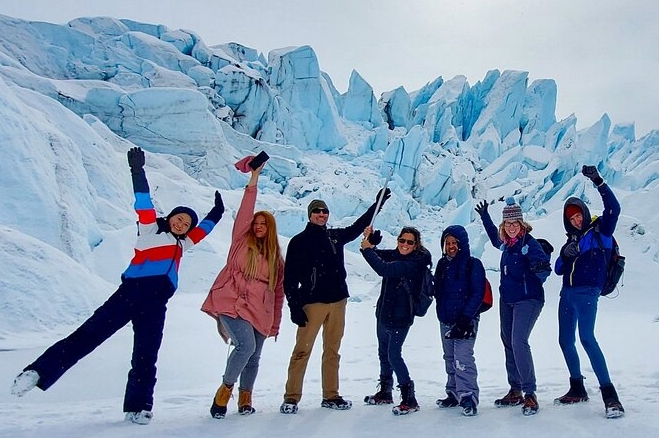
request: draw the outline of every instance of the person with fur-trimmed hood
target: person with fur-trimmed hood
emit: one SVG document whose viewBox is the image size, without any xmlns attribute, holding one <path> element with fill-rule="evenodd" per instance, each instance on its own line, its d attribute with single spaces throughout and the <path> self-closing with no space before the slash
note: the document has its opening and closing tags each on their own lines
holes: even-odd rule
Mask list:
<svg viewBox="0 0 659 438">
<path fill-rule="evenodd" d="M 459 225 L 450 225 L 442 233 L 440 243 L 442 250 L 442 256 L 437 265 L 435 272 L 435 291 L 437 316 L 440 323 L 440 336 L 442 344 L 447 380 L 445 389 L 448 397 L 436 401 L 439 407 L 447 407 L 461 406 L 463 416 L 473 416 L 477 414 L 477 406 L 479 402 L 479 389 L 477 381 L 477 369 L 474 356 L 474 349 L 480 317 L 479 310 L 484 298 L 486 276 L 482 261 L 470 255 L 469 239 L 466 229 Z"/>
<path fill-rule="evenodd" d="M 567 236 L 567 241 L 561 249 L 560 255 L 555 264 L 555 272 L 563 277 L 558 310 L 559 332 L 559 343 L 570 374 L 570 388 L 567 393 L 554 401 L 558 404 L 570 404 L 588 401 L 588 394 L 584 386 L 576 344 L 576 332 L 578 327 L 580 340 L 598 380 L 605 407 L 606 418 L 616 418 L 624 415 L 624 410 L 610 378 L 606 362 L 595 336 L 595 325 L 598 300 L 607 276 L 607 265 L 613 246 L 613 235 L 621 210 L 620 205 L 612 191 L 599 174 L 595 166 L 582 166 L 582 174 L 593 182 L 601 196 L 604 206 L 603 214 L 599 217 L 592 216 L 587 206 L 580 198 L 571 197 L 566 200 L 563 209 L 563 221 Z"/>
<path fill-rule="evenodd" d="M 532 415 L 538 412 L 539 406 L 535 392 L 537 388 L 534 364 L 529 339 L 533 328 L 542 310 L 545 300 L 543 283 L 551 273 L 550 256 L 545 253 L 541 245 L 531 234 L 532 226 L 524 220 L 521 207 L 513 198 L 508 198 L 502 212 L 502 220 L 497 228 L 488 212 L 488 202 L 482 201 L 474 208 L 480 216 L 490 241 L 495 248 L 501 250 L 499 296 L 500 336 L 504 347 L 507 378 L 510 388 L 505 396 L 495 400 L 495 406 L 501 407 L 522 405 L 523 415 Z"/>
<path fill-rule="evenodd" d="M 134 206 L 138 217 L 138 235 L 132 260 L 121 276 L 122 282 L 117 291 L 103 304 L 95 310 L 94 314 L 69 336 L 53 345 L 16 377 L 11 392 L 19 397 L 35 387 L 46 390 L 51 386 L 69 369 L 130 321 L 134 332 L 131 364 L 126 387 L 123 408 L 126 420 L 139 424 L 148 424 L 152 418 L 153 396 L 156 379 L 156 362 L 162 339 L 167 303 L 177 289 L 179 265 L 184 252 L 198 243 L 210 233 L 223 215 L 224 206 L 220 193 L 216 190 L 214 207 L 199 224 L 197 214 L 189 207 L 181 206 L 174 208 L 165 218 L 158 217 L 151 199 L 149 187 L 144 169 L 145 155 L 141 148 L 133 147 L 127 153 L 135 196 Z"/>
</svg>

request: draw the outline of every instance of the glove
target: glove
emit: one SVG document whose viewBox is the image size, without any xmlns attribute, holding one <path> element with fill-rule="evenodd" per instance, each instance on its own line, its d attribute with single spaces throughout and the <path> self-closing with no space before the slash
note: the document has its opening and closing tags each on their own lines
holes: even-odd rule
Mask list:
<svg viewBox="0 0 659 438">
<path fill-rule="evenodd" d="M 488 213 L 488 204 L 486 201 L 482 201 L 475 206 L 475 210 L 479 215 L 481 218 Z"/>
<path fill-rule="evenodd" d="M 214 207 L 219 212 L 220 216 L 224 213 L 225 209 L 222 198 L 220 193 L 216 190 L 215 194 Z"/>
<path fill-rule="evenodd" d="M 369 235 L 368 240 L 372 245 L 377 246 L 382 240 L 382 236 L 380 230 L 375 230 Z"/>
<path fill-rule="evenodd" d="M 295 324 L 300 327 L 305 327 L 307 322 L 308 322 L 308 318 L 303 308 L 298 306 L 290 307 L 291 321 Z"/>
<path fill-rule="evenodd" d="M 145 164 L 145 156 L 143 150 L 139 147 L 132 147 L 127 153 L 128 162 L 132 173 L 138 172 L 142 169 Z"/>
<path fill-rule="evenodd" d="M 216 189 L 215 196 L 214 207 L 210 211 L 204 218 L 211 221 L 216 224 L 219 222 L 225 210 L 222 198 L 220 193 Z"/>
<path fill-rule="evenodd" d="M 385 188 L 387 189 L 384 189 L 384 195 L 382 198 L 381 206 L 382 205 L 391 197 L 391 191 L 389 188 Z M 377 194 L 376 198 L 376 202 L 379 200 L 383 189 L 380 189 Z"/>
<path fill-rule="evenodd" d="M 604 181 L 603 180 L 599 174 L 595 166 L 589 166 L 583 165 L 582 170 L 582 174 L 592 181 L 595 185 L 599 187 Z"/>
<path fill-rule="evenodd" d="M 471 318 L 464 317 L 460 317 L 457 323 L 444 335 L 445 339 L 469 339 L 475 337 L 474 325 Z"/>
<path fill-rule="evenodd" d="M 561 252 L 561 256 L 565 258 L 573 258 L 577 257 L 580 253 L 578 242 L 573 241 L 567 243 L 562 247 Z"/>
</svg>

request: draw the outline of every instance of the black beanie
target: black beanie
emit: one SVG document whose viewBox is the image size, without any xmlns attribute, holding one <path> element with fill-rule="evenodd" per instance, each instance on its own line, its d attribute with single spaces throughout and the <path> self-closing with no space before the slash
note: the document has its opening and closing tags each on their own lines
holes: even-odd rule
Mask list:
<svg viewBox="0 0 659 438">
<path fill-rule="evenodd" d="M 177 206 L 168 214 L 166 218 L 168 222 L 175 215 L 180 213 L 184 213 L 190 216 L 191 220 L 189 231 L 196 227 L 198 223 L 198 217 L 194 210 L 188 207 L 184 206 Z"/>
</svg>

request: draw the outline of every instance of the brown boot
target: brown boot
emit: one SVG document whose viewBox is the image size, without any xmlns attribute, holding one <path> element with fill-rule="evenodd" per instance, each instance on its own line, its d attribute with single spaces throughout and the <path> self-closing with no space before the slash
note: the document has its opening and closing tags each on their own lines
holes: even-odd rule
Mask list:
<svg viewBox="0 0 659 438">
<path fill-rule="evenodd" d="M 588 394 L 583 383 L 584 377 L 579 378 L 570 378 L 570 388 L 566 394 L 554 400 L 554 404 L 559 405 L 580 403 L 581 402 L 585 402 L 589 400 Z"/>
<path fill-rule="evenodd" d="M 501 399 L 496 399 L 494 403 L 496 407 L 500 407 L 517 406 L 523 404 L 525 400 L 523 394 L 521 390 L 515 390 L 511 388 L 507 394 Z"/>
<path fill-rule="evenodd" d="M 218 389 L 214 398 L 210 411 L 212 417 L 217 419 L 221 419 L 225 417 L 227 412 L 227 406 L 228 402 L 232 395 L 233 385 L 228 386 L 223 383 Z"/>
<path fill-rule="evenodd" d="M 249 415 L 255 412 L 255 410 L 252 406 L 252 399 L 251 401 L 252 392 L 251 391 L 239 389 L 238 410 L 239 414 L 244 415 Z"/>
</svg>

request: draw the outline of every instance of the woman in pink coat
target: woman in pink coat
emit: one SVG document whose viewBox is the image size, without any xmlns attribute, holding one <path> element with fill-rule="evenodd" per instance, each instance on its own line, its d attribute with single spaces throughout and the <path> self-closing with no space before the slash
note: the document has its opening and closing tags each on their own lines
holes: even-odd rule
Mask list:
<svg viewBox="0 0 659 438">
<path fill-rule="evenodd" d="M 284 262 L 278 240 L 275 220 L 272 214 L 266 211 L 254 212 L 257 193 L 257 183 L 263 164 L 252 172 L 233 226 L 232 239 L 226 265 L 219 273 L 201 309 L 217 320 L 220 333 L 227 342 L 229 337 L 234 347 L 228 358 L 222 383 L 216 393 L 210 411 L 213 418 L 224 418 L 235 382 L 240 378 L 239 387 L 238 409 L 240 414 L 246 415 L 256 412 L 252 406 L 251 395 L 258 371 L 261 351 L 266 338 L 278 335 L 282 315 Z"/>
</svg>

